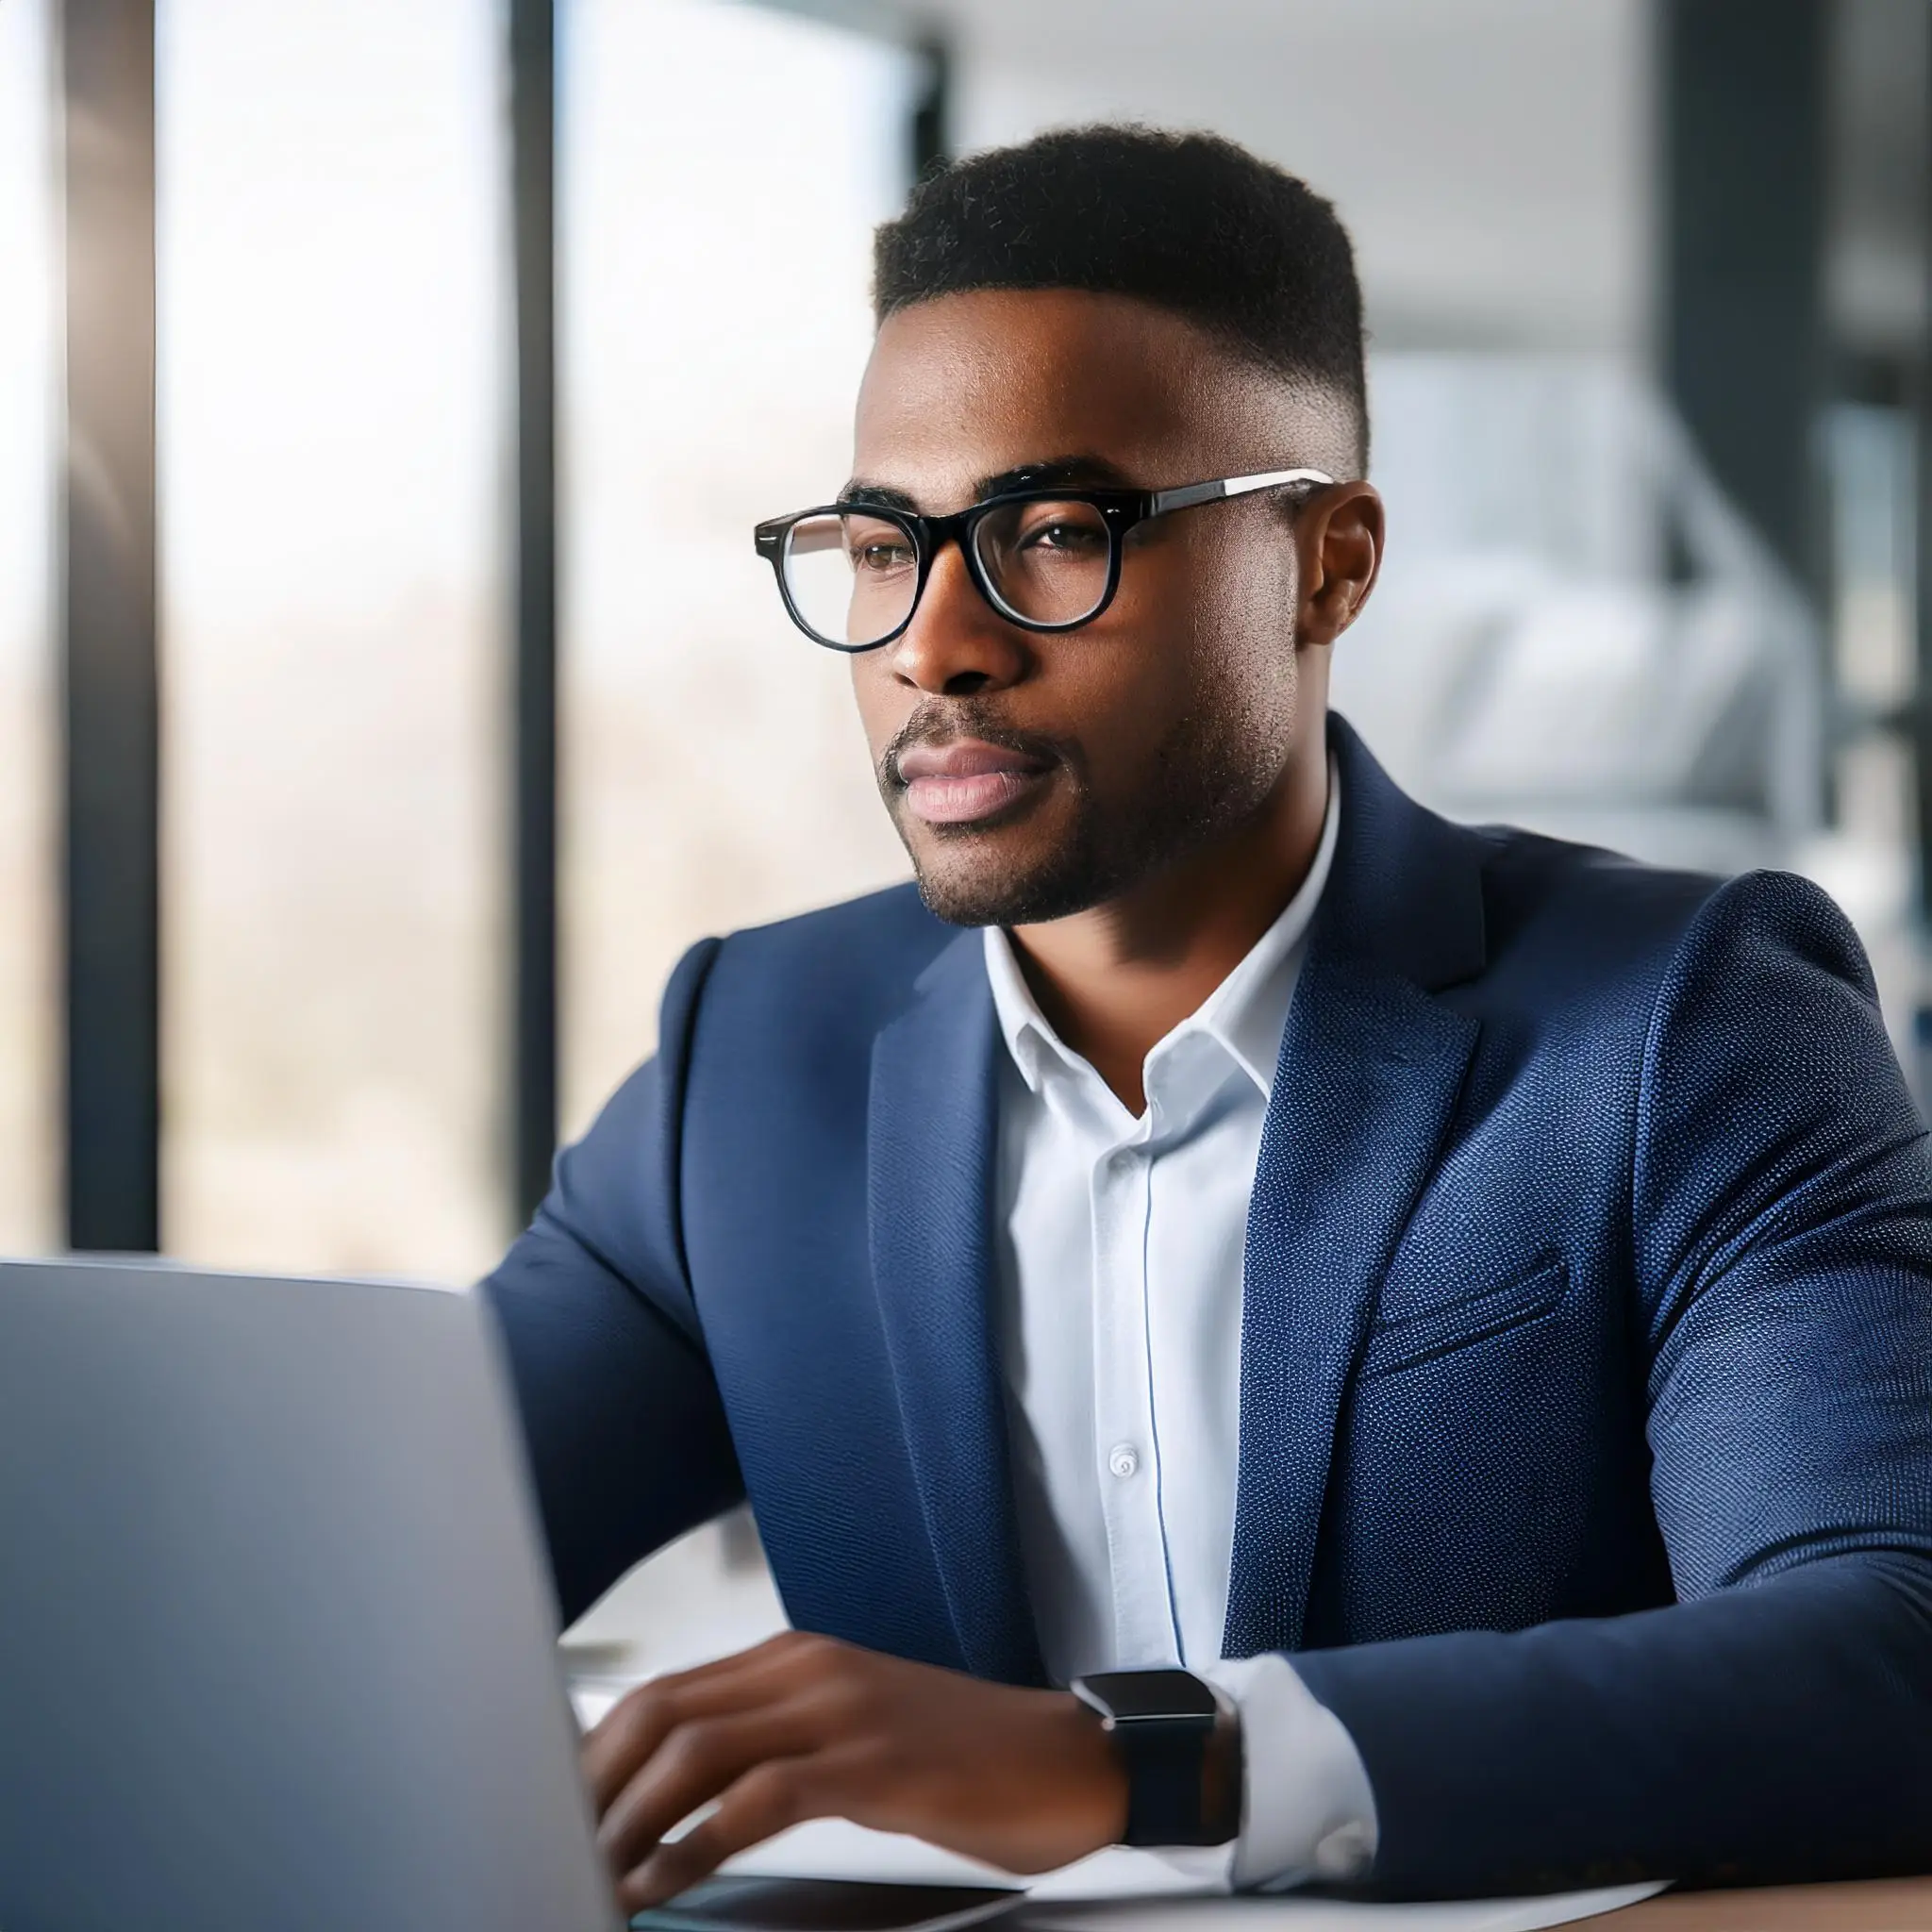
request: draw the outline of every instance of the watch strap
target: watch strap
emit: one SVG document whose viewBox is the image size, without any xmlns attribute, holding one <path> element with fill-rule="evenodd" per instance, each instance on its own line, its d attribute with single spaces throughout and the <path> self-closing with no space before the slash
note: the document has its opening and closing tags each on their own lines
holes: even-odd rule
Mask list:
<svg viewBox="0 0 1932 1932">
<path fill-rule="evenodd" d="M 1126 1760 L 1129 1777 L 1129 1800 L 1124 1844 L 1136 1847 L 1186 1846 L 1213 1842 L 1206 1828 L 1204 1795 L 1207 1752 L 1213 1726 L 1209 1724 L 1122 1724 L 1112 1732 Z"/>
<path fill-rule="evenodd" d="M 1128 1780 L 1128 1808 L 1122 1843 L 1135 1847 L 1189 1846 L 1226 1843 L 1239 1830 L 1207 1815 L 1208 1756 L 1221 1715 L 1220 1700 L 1208 1685 L 1189 1672 L 1176 1669 L 1157 1672 L 1106 1673 L 1075 1679 L 1070 1688 L 1101 1719 Z M 1180 1693 L 1167 1708 L 1146 1707 L 1146 1685 L 1163 1679 L 1171 1680 Z"/>
</svg>

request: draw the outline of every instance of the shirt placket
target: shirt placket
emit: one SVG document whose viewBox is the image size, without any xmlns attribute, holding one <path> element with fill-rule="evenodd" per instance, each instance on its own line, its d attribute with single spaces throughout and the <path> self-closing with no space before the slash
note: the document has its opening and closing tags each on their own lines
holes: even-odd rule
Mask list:
<svg viewBox="0 0 1932 1932">
<path fill-rule="evenodd" d="M 1095 1164 L 1092 1190 L 1095 1453 L 1108 1543 L 1114 1603 L 1117 1668 L 1133 1668 L 1179 1662 L 1159 1499 L 1159 1463 L 1148 1342 L 1147 1220 L 1149 1202 L 1148 1120 L 1142 1120 L 1132 1136 L 1119 1142 Z"/>
</svg>

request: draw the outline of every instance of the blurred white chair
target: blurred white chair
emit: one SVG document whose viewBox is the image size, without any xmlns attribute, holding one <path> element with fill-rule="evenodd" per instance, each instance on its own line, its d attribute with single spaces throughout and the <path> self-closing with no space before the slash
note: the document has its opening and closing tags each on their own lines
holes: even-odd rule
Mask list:
<svg viewBox="0 0 1932 1932">
<path fill-rule="evenodd" d="M 1599 359 L 1472 354 L 1388 354 L 1371 364 L 1375 479 L 1390 504 L 1389 557 L 1375 595 L 1335 656 L 1333 698 L 1409 791 L 1455 819 L 1516 823 L 1660 863 L 1724 874 L 1771 865 L 1807 874 L 1835 896 L 1857 928 L 1872 960 L 1890 1031 L 1923 1103 L 1932 1102 L 1932 1063 L 1914 1029 L 1925 975 L 1916 926 L 1912 855 L 1901 841 L 1826 828 L 1821 808 L 1827 714 L 1820 625 L 1794 582 L 1717 486 L 1665 402 L 1632 370 Z"/>
<path fill-rule="evenodd" d="M 1334 696 L 1402 784 L 1458 819 L 1506 819 L 1670 862 L 1726 871 L 1790 858 L 1819 828 L 1824 708 L 1817 627 L 1798 589 L 1714 484 L 1665 405 L 1632 371 L 1601 360 L 1415 353 L 1378 358 L 1371 372 L 1376 443 L 1372 473 L 1390 503 L 1390 548 L 1381 586 L 1335 658 Z"/>
</svg>

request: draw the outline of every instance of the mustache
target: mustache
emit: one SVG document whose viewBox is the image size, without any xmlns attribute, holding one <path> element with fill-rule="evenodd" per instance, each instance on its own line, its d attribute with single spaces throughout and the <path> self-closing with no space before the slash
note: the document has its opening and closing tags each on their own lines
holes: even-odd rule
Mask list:
<svg viewBox="0 0 1932 1932">
<path fill-rule="evenodd" d="M 1073 748 L 1061 741 L 1042 734 L 1022 731 L 1001 722 L 993 707 L 971 698 L 959 699 L 928 699 L 920 703 L 879 757 L 877 774 L 882 789 L 904 790 L 905 782 L 898 772 L 901 756 L 917 745 L 938 746 L 965 738 L 974 740 L 1042 763 L 1074 765 Z"/>
</svg>

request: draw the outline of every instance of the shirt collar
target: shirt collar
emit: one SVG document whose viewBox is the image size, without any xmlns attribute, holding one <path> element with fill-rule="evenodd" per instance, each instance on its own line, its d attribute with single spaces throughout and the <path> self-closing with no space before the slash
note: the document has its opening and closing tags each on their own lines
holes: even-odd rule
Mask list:
<svg viewBox="0 0 1932 1932">
<path fill-rule="evenodd" d="M 1317 854 L 1303 883 L 1270 927 L 1201 1007 L 1155 1046 L 1149 1060 L 1186 1032 L 1201 1032 L 1215 1040 L 1251 1078 L 1265 1099 L 1270 1096 L 1300 962 L 1302 946 L 1331 871 L 1339 833 L 1340 773 L 1331 755 L 1326 809 Z M 1086 1062 L 1060 1041 L 1028 989 L 1007 933 L 997 925 L 984 928 L 986 968 L 1001 1031 L 1013 1063 L 1029 1089 L 1038 1093 L 1050 1065 L 1056 1061 L 1069 1070 L 1085 1069 Z"/>
</svg>

